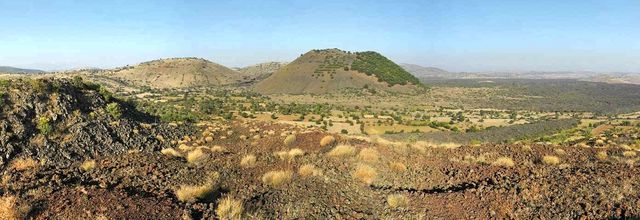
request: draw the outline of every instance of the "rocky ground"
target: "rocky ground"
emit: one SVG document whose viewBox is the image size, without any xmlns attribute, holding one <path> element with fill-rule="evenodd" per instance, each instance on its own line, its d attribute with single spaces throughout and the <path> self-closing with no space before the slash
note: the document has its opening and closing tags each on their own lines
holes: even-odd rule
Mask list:
<svg viewBox="0 0 640 220">
<path fill-rule="evenodd" d="M 636 218 L 640 217 L 640 173 L 635 152 L 616 148 L 592 148 L 540 144 L 528 145 L 498 145 L 490 144 L 452 148 L 435 148 L 423 143 L 395 143 L 380 139 L 363 140 L 285 125 L 246 121 L 211 121 L 193 125 L 168 125 L 155 123 L 153 119 L 127 109 L 123 102 L 123 116 L 118 118 L 99 112 L 109 103 L 98 90 L 81 89 L 72 91 L 58 91 L 61 102 L 43 96 L 6 92 L 2 99 L 11 105 L 3 105 L 1 137 L 3 162 L 0 186 L 0 213 L 26 218 L 53 219 L 213 219 L 220 217 L 251 219 L 475 219 L 502 218 L 527 219 L 613 219 Z M 44 114 L 55 115 L 56 132 L 41 135 L 34 120 Z M 226 199 L 238 202 L 239 206 L 226 209 Z M 72 112 L 79 109 L 82 113 L 76 116 Z M 28 103 L 50 103 L 40 106 Z"/>
</svg>

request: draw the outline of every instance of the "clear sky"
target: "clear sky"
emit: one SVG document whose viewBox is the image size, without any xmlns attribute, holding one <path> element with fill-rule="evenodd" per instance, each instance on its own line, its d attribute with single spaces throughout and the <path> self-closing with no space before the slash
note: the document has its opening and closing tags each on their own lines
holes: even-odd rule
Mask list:
<svg viewBox="0 0 640 220">
<path fill-rule="evenodd" d="M 616 71 L 640 72 L 640 0 L 511 0 L 371 1 L 326 0 L 302 1 L 221 0 L 213 1 L 182 1 L 58 0 L 0 0 L 0 65 L 50 70 L 83 67 L 108 68 L 160 58 L 175 57 L 202 57 L 230 67 L 247 65 L 268 61 L 290 61 L 310 49 L 335 47 L 352 51 L 374 50 L 397 62 L 439 67 L 454 71 L 559 70 Z"/>
</svg>

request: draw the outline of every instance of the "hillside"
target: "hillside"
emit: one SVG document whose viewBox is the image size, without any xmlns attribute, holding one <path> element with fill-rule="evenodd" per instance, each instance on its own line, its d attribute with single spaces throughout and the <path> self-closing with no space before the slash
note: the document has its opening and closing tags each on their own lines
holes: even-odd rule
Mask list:
<svg viewBox="0 0 640 220">
<path fill-rule="evenodd" d="M 354 53 L 335 49 L 327 49 L 323 50 L 313 50 L 304 54 L 289 64 L 279 70 L 264 80 L 256 84 L 255 89 L 259 92 L 265 94 L 283 93 L 296 94 L 308 93 L 313 94 L 329 93 L 348 88 L 361 88 L 366 87 L 390 91 L 403 92 L 413 91 L 419 83 L 418 79 L 385 57 L 375 52 L 358 52 Z"/>
<path fill-rule="evenodd" d="M 106 73 L 107 76 L 116 78 L 140 86 L 149 86 L 157 88 L 180 88 L 204 86 L 217 86 L 235 84 L 244 80 L 247 75 L 230 69 L 226 67 L 204 59 L 194 58 L 173 58 L 169 59 L 164 59 L 145 62 L 135 66 L 129 66 L 117 69 Z"/>
<path fill-rule="evenodd" d="M 453 76 L 454 74 L 442 69 L 434 67 L 424 67 L 419 65 L 411 64 L 400 64 L 400 66 L 408 72 L 415 76 L 419 78 L 448 78 Z"/>
<path fill-rule="evenodd" d="M 0 73 L 41 73 L 45 72 L 45 71 L 33 69 L 24 69 L 7 66 L 0 66 Z"/>
<path fill-rule="evenodd" d="M 241 73 L 243 73 L 247 75 L 255 77 L 266 76 L 265 78 L 269 76 L 271 74 L 279 70 L 288 64 L 287 62 L 266 62 L 240 68 L 235 68 L 235 70 Z"/>
</svg>

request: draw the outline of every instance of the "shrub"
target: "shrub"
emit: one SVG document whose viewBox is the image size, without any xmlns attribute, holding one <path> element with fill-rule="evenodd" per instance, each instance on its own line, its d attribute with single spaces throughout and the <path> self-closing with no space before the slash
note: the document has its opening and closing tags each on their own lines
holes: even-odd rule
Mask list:
<svg viewBox="0 0 640 220">
<path fill-rule="evenodd" d="M 204 184 L 200 185 L 182 185 L 175 193 L 178 199 L 183 202 L 194 202 L 199 199 L 204 199 L 212 194 L 216 189 L 217 182 L 219 178 L 219 174 L 217 172 L 213 172 Z"/>
<path fill-rule="evenodd" d="M 509 167 L 513 167 L 514 165 L 514 163 L 512 159 L 508 157 L 501 157 L 497 159 L 491 164 L 495 166 Z"/>
<path fill-rule="evenodd" d="M 33 159 L 26 157 L 25 158 L 21 158 L 15 159 L 11 162 L 10 167 L 11 168 L 17 171 L 22 171 L 29 170 L 35 168 L 39 165 L 38 162 Z"/>
<path fill-rule="evenodd" d="M 288 135 L 284 140 L 284 142 L 285 146 L 290 147 L 291 147 L 296 140 L 296 136 L 292 134 L 293 135 Z"/>
<path fill-rule="evenodd" d="M 377 150 L 370 148 L 366 148 L 361 150 L 357 157 L 360 160 L 368 162 L 375 162 L 379 160 L 379 155 Z"/>
<path fill-rule="evenodd" d="M 293 148 L 295 149 L 292 149 L 288 152 L 290 160 L 292 160 L 296 158 L 297 157 L 304 155 L 305 152 L 302 150 L 298 148 Z"/>
<path fill-rule="evenodd" d="M 559 158 L 555 156 L 547 155 L 542 158 L 543 163 L 549 165 L 556 165 L 560 163 L 560 158 Z"/>
<path fill-rule="evenodd" d="M 122 115 L 122 111 L 120 105 L 117 103 L 110 103 L 106 106 L 106 110 L 108 114 L 117 119 L 118 117 L 119 119 Z"/>
<path fill-rule="evenodd" d="M 377 177 L 377 173 L 374 168 L 370 167 L 366 165 L 359 165 L 353 174 L 353 177 L 362 182 L 367 184 L 371 184 L 376 178 Z"/>
<path fill-rule="evenodd" d="M 634 151 L 625 151 L 624 153 L 623 151 L 623 156 L 628 157 L 634 157 L 636 156 L 636 152 Z"/>
<path fill-rule="evenodd" d="M 392 162 L 390 163 L 389 164 L 389 168 L 394 171 L 397 172 L 405 172 L 407 168 L 403 163 L 399 162 Z"/>
<path fill-rule="evenodd" d="M 322 175 L 322 171 L 316 168 L 314 165 L 310 164 L 306 164 L 306 165 L 301 166 L 298 171 L 298 174 L 301 176 L 305 177 L 314 176 L 318 176 Z"/>
<path fill-rule="evenodd" d="M 392 208 L 406 208 L 409 204 L 408 198 L 406 196 L 398 194 L 393 194 L 395 195 L 391 195 L 387 196 L 387 204 Z"/>
<path fill-rule="evenodd" d="M 0 198 L 0 219 L 14 220 L 15 219 L 26 219 L 27 215 L 30 211 L 30 207 L 24 204 L 20 204 L 15 196 L 4 196 Z"/>
<path fill-rule="evenodd" d="M 600 152 L 596 153 L 596 158 L 603 161 L 606 160 L 607 160 L 608 156 L 607 152 L 605 151 L 598 151 Z"/>
<path fill-rule="evenodd" d="M 327 154 L 327 155 L 331 157 L 346 157 L 351 156 L 355 154 L 355 149 L 353 146 L 347 145 L 339 145 L 335 147 Z"/>
<path fill-rule="evenodd" d="M 46 117 L 42 116 L 44 117 L 39 117 L 37 123 L 36 127 L 40 132 L 41 134 L 46 135 L 50 133 L 53 130 L 51 125 L 50 124 L 50 119 L 47 117 Z"/>
<path fill-rule="evenodd" d="M 251 154 L 244 156 L 241 160 L 240 165 L 245 168 L 254 167 L 257 159 L 255 155 Z"/>
<path fill-rule="evenodd" d="M 173 157 L 183 157 L 183 155 L 174 149 L 172 148 L 164 148 L 166 149 L 162 149 L 161 152 L 164 156 L 165 155 Z"/>
<path fill-rule="evenodd" d="M 290 171 L 270 171 L 263 175 L 262 180 L 264 184 L 274 187 L 278 187 L 283 185 L 290 181 L 292 178 L 292 172 Z"/>
<path fill-rule="evenodd" d="M 80 167 L 82 170 L 87 171 L 93 170 L 96 166 L 96 161 L 94 160 L 87 160 L 83 162 Z"/>
<path fill-rule="evenodd" d="M 242 202 L 231 197 L 226 197 L 220 201 L 217 208 L 216 209 L 216 214 L 219 219 L 226 220 L 232 220 L 241 219 L 241 218 L 243 211 L 243 206 Z"/>
<path fill-rule="evenodd" d="M 323 147 L 324 147 L 334 144 L 336 140 L 333 136 L 326 136 L 322 138 L 320 142 L 320 146 Z"/>
</svg>

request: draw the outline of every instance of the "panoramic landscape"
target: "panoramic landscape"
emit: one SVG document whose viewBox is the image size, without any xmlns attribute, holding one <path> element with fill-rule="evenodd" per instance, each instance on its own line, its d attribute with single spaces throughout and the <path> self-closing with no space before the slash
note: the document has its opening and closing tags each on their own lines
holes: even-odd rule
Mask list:
<svg viewBox="0 0 640 220">
<path fill-rule="evenodd" d="M 508 3 L 497 8 L 498 1 L 468 4 L 463 1 L 380 3 L 331 1 L 314 4 L 271 2 L 190 2 L 84 3 L 58 0 L 44 4 L 27 2 L 0 3 L 0 11 L 12 17 L 0 23 L 21 33 L 0 31 L 0 64 L 0 219 L 640 219 L 640 52 L 638 21 L 640 4 L 633 1 L 611 1 L 603 12 L 598 2 L 569 2 Z M 465 34 L 477 30 L 475 42 Z M 376 27 L 359 27 L 364 21 Z M 542 53 L 538 49 L 555 47 Z M 49 35 L 37 35 L 49 29 Z"/>
</svg>

